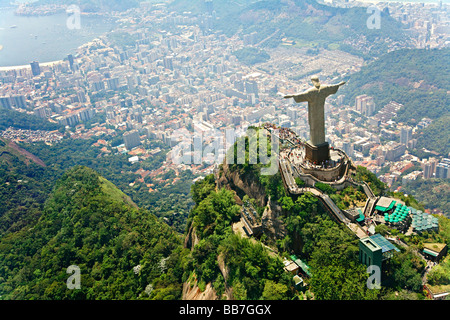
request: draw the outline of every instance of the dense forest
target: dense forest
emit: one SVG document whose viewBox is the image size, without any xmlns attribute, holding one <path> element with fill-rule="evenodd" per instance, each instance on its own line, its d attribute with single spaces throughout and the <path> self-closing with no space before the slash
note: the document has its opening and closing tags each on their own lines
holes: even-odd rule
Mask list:
<svg viewBox="0 0 450 320">
<path fill-rule="evenodd" d="M 197 202 L 189 217 L 188 226 L 193 228 L 199 238 L 199 243 L 193 247 L 191 259 L 188 269 L 197 279 L 201 286 L 211 282 L 219 297 L 225 292 L 224 276 L 219 268 L 217 260 L 222 259 L 227 267 L 227 287 L 233 289 L 235 299 L 247 299 L 276 298 L 271 295 L 277 293 L 277 299 L 285 299 L 292 297 L 293 291 L 291 280 L 283 270 L 283 262 L 276 257 L 271 256 L 261 243 L 257 243 L 232 233 L 231 223 L 239 220 L 240 207 L 236 205 L 232 192 L 223 188 L 216 192 L 214 178 L 211 174 L 201 181 L 194 184 L 192 188 L 193 199 Z"/>
<path fill-rule="evenodd" d="M 7 129 L 9 127 L 20 129 L 33 130 L 44 130 L 51 131 L 55 130 L 62 129 L 58 124 L 52 123 L 44 119 L 38 117 L 34 115 L 16 111 L 11 109 L 6 109 L 0 108 L 0 131 Z"/>
<path fill-rule="evenodd" d="M 450 152 L 450 110 L 444 114 L 418 133 L 419 134 L 416 149 L 420 150 L 423 148 L 437 152 L 442 155 L 447 156 Z"/>
<path fill-rule="evenodd" d="M 450 179 L 417 179 L 417 180 L 406 183 L 408 184 L 403 185 L 401 189 L 403 193 L 411 195 L 423 204 L 424 207 L 431 210 L 438 209 L 444 212 L 448 212 L 448 209 L 450 205 Z"/>
<path fill-rule="evenodd" d="M 267 61 L 270 57 L 267 53 L 266 51 L 262 50 L 252 47 L 245 47 L 243 48 L 238 50 L 232 53 L 237 57 L 239 61 L 245 64 L 250 66 L 258 63 L 262 63 Z"/>
<path fill-rule="evenodd" d="M 111 183 L 88 167 L 76 166 L 63 174 L 56 184 L 43 209 L 41 217 L 32 228 L 26 228 L 2 238 L 0 244 L 1 275 L 0 292 L 4 299 L 136 299 L 143 298 L 172 299 L 179 299 L 181 294 L 181 266 L 178 260 L 182 254 L 181 237 L 167 225 L 145 210 L 139 208 L 124 194 Z M 81 271 L 81 290 L 69 290 L 66 284 L 67 275 L 66 270 L 71 265 L 77 265 Z"/>
<path fill-rule="evenodd" d="M 7 140 L 0 138 L 0 237 L 11 232 L 18 231 L 26 226 L 35 222 L 39 217 L 44 203 L 48 196 L 52 187 L 51 183 L 46 183 L 47 179 L 52 179 L 52 173 L 41 165 L 35 163 L 13 148 L 9 147 Z"/>
<path fill-rule="evenodd" d="M 177 175 L 172 170 L 156 177 L 146 176 L 143 182 L 137 182 L 141 177 L 137 172 L 141 170 L 154 170 L 160 168 L 166 159 L 168 147 L 161 143 L 155 142 L 150 142 L 148 148 L 160 147 L 162 151 L 145 160 L 133 164 L 128 161 L 129 156 L 121 153 L 114 153 L 110 147 L 111 154 L 102 153 L 101 148 L 92 145 L 100 138 L 111 140 L 111 145 L 123 143 L 122 136 L 113 138 L 109 137 L 98 137 L 86 140 L 80 139 L 65 139 L 59 143 L 49 146 L 43 143 L 23 144 L 23 147 L 40 158 L 54 173 L 55 178 L 62 176 L 63 172 L 76 165 L 83 165 L 93 169 L 112 182 L 121 190 L 131 197 L 133 201 L 141 207 L 150 211 L 159 217 L 164 217 L 178 232 L 183 233 L 185 229 L 186 218 L 193 204 L 192 200 L 189 194 L 192 181 L 196 176 L 189 170 L 182 172 Z M 150 193 L 147 184 L 152 184 L 155 191 Z M 176 178 L 176 182 L 170 183 Z"/>
</svg>

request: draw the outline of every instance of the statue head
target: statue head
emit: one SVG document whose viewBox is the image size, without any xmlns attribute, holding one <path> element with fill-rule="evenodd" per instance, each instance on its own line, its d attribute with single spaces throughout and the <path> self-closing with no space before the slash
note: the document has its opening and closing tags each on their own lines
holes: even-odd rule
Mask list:
<svg viewBox="0 0 450 320">
<path fill-rule="evenodd" d="M 313 84 L 316 88 L 319 88 L 320 86 L 319 78 L 317 76 L 313 76 L 312 75 L 311 80 Z"/>
</svg>

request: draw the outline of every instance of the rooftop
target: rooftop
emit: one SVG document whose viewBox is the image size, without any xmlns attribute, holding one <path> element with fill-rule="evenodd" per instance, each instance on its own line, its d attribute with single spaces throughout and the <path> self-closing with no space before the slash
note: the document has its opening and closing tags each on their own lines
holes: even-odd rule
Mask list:
<svg viewBox="0 0 450 320">
<path fill-rule="evenodd" d="M 367 237 L 360 240 L 367 248 L 374 252 L 375 251 L 382 249 L 376 242 L 371 239 L 371 237 Z"/>
<path fill-rule="evenodd" d="M 424 243 L 423 246 L 424 246 L 424 250 L 431 251 L 438 253 L 440 253 L 447 245 L 444 243 Z"/>
<path fill-rule="evenodd" d="M 383 236 L 380 234 L 375 234 L 371 236 L 370 235 L 370 239 L 374 241 L 378 246 L 382 248 L 382 253 L 384 257 L 384 258 L 388 258 L 390 254 L 393 250 L 397 252 L 401 251 L 388 240 Z"/>
<path fill-rule="evenodd" d="M 396 201 L 391 198 L 385 197 L 380 197 L 380 198 L 377 202 L 375 209 L 383 212 L 386 211 L 388 211 L 393 208 L 396 202 Z"/>
</svg>

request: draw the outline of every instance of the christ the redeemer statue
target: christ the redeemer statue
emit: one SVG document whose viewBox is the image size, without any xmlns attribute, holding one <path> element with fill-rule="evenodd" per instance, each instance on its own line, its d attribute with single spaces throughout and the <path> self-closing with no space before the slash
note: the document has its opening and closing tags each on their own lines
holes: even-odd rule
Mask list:
<svg viewBox="0 0 450 320">
<path fill-rule="evenodd" d="M 295 102 L 308 102 L 308 120 L 310 128 L 310 139 L 309 144 L 314 150 L 307 152 L 307 158 L 318 163 L 324 160 L 328 160 L 329 156 L 328 144 L 325 139 L 325 130 L 324 107 L 325 101 L 328 96 L 337 92 L 340 86 L 346 83 L 344 82 L 334 85 L 321 85 L 317 76 L 314 76 L 310 79 L 315 86 L 302 93 L 284 96 L 284 98 L 294 98 Z"/>
</svg>

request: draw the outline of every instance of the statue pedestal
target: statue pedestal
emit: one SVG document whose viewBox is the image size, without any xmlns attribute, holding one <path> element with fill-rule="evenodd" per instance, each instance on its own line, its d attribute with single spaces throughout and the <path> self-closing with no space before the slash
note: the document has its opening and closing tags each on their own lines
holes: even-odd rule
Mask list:
<svg viewBox="0 0 450 320">
<path fill-rule="evenodd" d="M 326 142 L 317 146 L 311 145 L 308 141 L 305 145 L 305 158 L 311 162 L 314 163 L 319 164 L 326 160 L 330 160 L 329 144 L 330 143 Z"/>
</svg>

